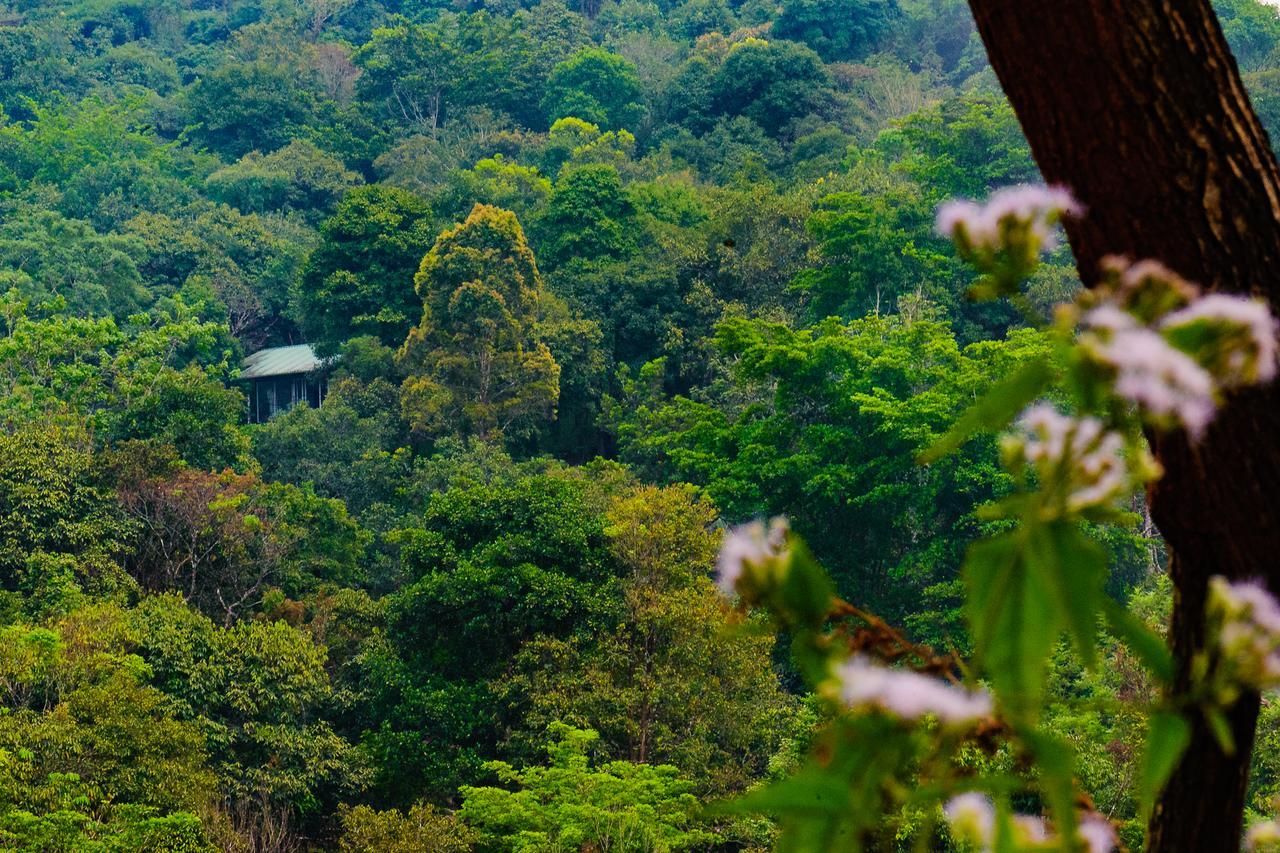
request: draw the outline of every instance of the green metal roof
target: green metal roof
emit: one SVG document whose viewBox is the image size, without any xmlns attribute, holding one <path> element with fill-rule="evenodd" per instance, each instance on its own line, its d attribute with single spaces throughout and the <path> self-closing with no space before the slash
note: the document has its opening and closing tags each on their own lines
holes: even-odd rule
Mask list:
<svg viewBox="0 0 1280 853">
<path fill-rule="evenodd" d="M 326 363 L 317 357 L 310 345 L 297 345 L 264 349 L 254 353 L 243 360 L 239 379 L 257 379 L 276 376 L 302 374 L 307 374 Z"/>
</svg>

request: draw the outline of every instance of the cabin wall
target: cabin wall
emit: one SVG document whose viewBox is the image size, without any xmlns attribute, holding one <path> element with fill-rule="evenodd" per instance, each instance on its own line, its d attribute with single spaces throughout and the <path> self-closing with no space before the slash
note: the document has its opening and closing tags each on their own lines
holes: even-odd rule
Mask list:
<svg viewBox="0 0 1280 853">
<path fill-rule="evenodd" d="M 251 380 L 247 390 L 248 402 L 247 420 L 250 424 L 264 423 L 275 415 L 300 403 L 315 407 L 320 405 L 326 392 L 327 380 L 322 376 L 313 378 L 307 374 L 293 374 Z"/>
</svg>

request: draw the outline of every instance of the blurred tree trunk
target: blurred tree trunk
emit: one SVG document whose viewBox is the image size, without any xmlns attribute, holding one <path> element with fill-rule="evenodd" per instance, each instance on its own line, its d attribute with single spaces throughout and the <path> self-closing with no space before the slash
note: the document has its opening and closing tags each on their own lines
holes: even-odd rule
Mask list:
<svg viewBox="0 0 1280 853">
<path fill-rule="evenodd" d="M 1266 134 L 1253 111 L 1209 0 L 969 0 L 993 66 L 1021 122 L 1046 182 L 1068 186 L 1088 208 L 1085 218 L 1066 227 L 1085 284 L 1097 281 L 1099 261 L 1108 254 L 1158 259 L 1186 277 L 1218 291 L 1264 295 L 1280 313 L 1280 173 Z M 1178 434 L 1153 443 L 1167 473 L 1150 494 L 1153 517 L 1170 546 L 1175 595 L 1170 639 L 1180 664 L 1179 689 L 1185 687 L 1187 662 L 1202 642 L 1206 584 L 1210 576 L 1265 577 L 1272 590 L 1280 593 L 1280 383 L 1236 394 L 1197 447 Z M 1149 850 L 1237 850 L 1259 699 L 1253 694 L 1229 712 L 1238 750 L 1226 756 L 1198 720 L 1191 745 L 1151 817 Z"/>
</svg>

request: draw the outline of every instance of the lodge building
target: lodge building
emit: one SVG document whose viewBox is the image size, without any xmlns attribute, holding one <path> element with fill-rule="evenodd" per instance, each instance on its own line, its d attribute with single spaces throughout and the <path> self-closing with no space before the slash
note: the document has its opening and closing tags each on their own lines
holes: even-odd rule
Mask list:
<svg viewBox="0 0 1280 853">
<path fill-rule="evenodd" d="M 308 344 L 263 349 L 250 355 L 243 361 L 239 380 L 247 384 L 246 392 L 248 399 L 248 423 L 255 424 L 264 423 L 277 413 L 301 402 L 316 408 L 321 404 L 327 391 L 327 370 L 332 360 L 319 358 Z"/>
</svg>

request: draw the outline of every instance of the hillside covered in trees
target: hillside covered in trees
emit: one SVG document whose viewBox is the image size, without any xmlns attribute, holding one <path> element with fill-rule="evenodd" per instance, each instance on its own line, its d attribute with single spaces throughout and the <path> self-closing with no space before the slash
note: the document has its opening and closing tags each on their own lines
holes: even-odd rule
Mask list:
<svg viewBox="0 0 1280 853">
<path fill-rule="evenodd" d="M 191 0 L 13 0 L 0 14 L 0 848 L 33 851 L 728 851 L 773 849 L 782 826 L 775 809 L 725 806 L 796 773 L 832 714 L 812 685 L 792 625 L 734 604 L 713 577 L 726 527 L 783 515 L 867 632 L 964 660 L 975 650 L 960 572 L 967 548 L 1006 523 L 979 509 L 1020 488 L 988 434 L 923 467 L 919 461 L 992 386 L 1054 352 L 1053 332 L 1035 321 L 1082 289 L 1069 248 L 1052 247 L 1015 300 L 974 301 L 972 258 L 935 224 L 940 204 L 1039 180 L 1031 152 L 961 0 Z M 1154 684 L 1123 639 L 1103 631 L 1094 668 L 1067 642 L 1050 649 L 1043 726 L 1074 747 L 1078 782 L 1132 850 L 1143 846 L 1140 760 Z M 1171 600 L 1163 547 L 1141 497 L 1129 498 L 1111 523 L 1085 518 L 1080 547 L 1106 555 L 1105 595 L 1138 623 L 1160 632 Z M 326 398 L 248 426 L 240 363 L 251 352 L 301 342 L 328 361 Z M 1255 0 L 1219 0 L 1214 6 L 1263 124 L 1280 134 L 1280 18 Z M 921 808 L 901 804 L 861 834 L 883 849 L 956 849 L 962 839 Z M 1247 804 L 1251 818 L 1270 816 L 1280 787 L 1280 704 L 1263 704 Z M 1014 751 L 985 741 L 965 747 L 967 767 L 1027 773 Z"/>
</svg>

